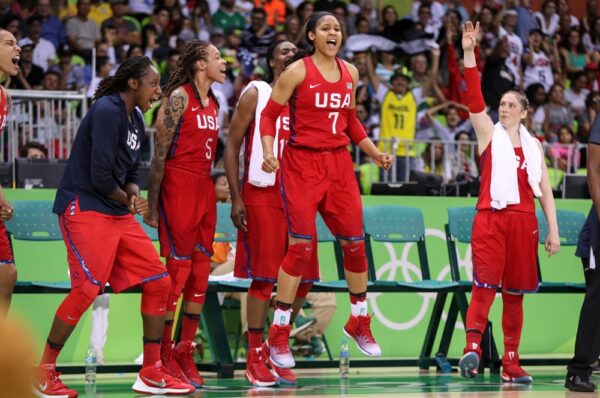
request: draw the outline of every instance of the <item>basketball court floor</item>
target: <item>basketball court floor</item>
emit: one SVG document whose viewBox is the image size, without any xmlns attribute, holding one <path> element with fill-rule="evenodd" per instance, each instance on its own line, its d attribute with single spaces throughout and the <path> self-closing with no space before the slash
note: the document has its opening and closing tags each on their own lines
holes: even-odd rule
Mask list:
<svg viewBox="0 0 600 398">
<path fill-rule="evenodd" d="M 283 386 L 271 388 L 250 386 L 241 371 L 236 372 L 234 379 L 218 379 L 209 374 L 205 376 L 205 387 L 188 396 L 196 398 L 255 397 L 317 397 L 356 396 L 380 398 L 387 397 L 412 398 L 416 397 L 429 398 L 475 398 L 479 397 L 494 398 L 515 398 L 596 397 L 596 394 L 573 393 L 564 389 L 565 367 L 527 367 L 535 382 L 530 386 L 503 383 L 499 376 L 486 374 L 473 380 L 462 379 L 457 373 L 442 375 L 435 372 L 420 373 L 412 369 L 403 368 L 365 369 L 352 369 L 349 379 L 340 379 L 337 371 L 330 369 L 318 370 L 298 370 L 299 380 L 296 386 Z M 66 375 L 62 377 L 65 383 L 79 392 L 81 398 L 118 398 L 149 397 L 134 393 L 130 388 L 135 378 L 134 374 L 114 375 L 99 375 L 96 387 L 92 388 L 84 384 L 83 375 Z M 595 376 L 598 383 L 600 376 Z"/>
</svg>

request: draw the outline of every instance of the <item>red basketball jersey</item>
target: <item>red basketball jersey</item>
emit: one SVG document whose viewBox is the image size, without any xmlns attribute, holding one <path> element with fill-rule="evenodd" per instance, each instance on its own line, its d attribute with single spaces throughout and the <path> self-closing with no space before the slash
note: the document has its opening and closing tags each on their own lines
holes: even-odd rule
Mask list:
<svg viewBox="0 0 600 398">
<path fill-rule="evenodd" d="M 528 182 L 527 165 L 523 151 L 520 146 L 514 149 L 518 166 L 517 170 L 518 184 L 520 200 L 519 204 L 510 205 L 505 208 L 513 211 L 517 211 L 531 213 L 535 212 L 534 194 Z M 490 189 L 491 185 L 492 163 L 492 153 L 491 149 L 492 143 L 490 143 L 481 156 L 480 164 L 481 168 L 481 174 L 479 198 L 477 205 L 477 210 L 488 210 L 492 209 L 491 204 L 491 196 Z"/>
<path fill-rule="evenodd" d="M 242 194 L 243 201 L 247 205 L 260 205 L 283 208 L 283 202 L 280 190 L 280 169 L 277 171 L 275 185 L 268 187 L 256 187 L 248 182 L 248 173 L 254 136 L 255 123 L 253 122 L 249 127 L 245 136 L 245 169 L 243 181 Z M 278 135 L 278 148 L 277 158 L 281 161 L 284 148 L 290 136 L 290 127 L 289 106 L 283 108 L 277 121 L 279 126 Z"/>
<path fill-rule="evenodd" d="M 5 88 L 1 88 L 0 91 L 0 133 L 2 133 L 3 132 L 6 125 L 8 114 L 8 99 L 7 95 L 6 90 Z"/>
<path fill-rule="evenodd" d="M 184 171 L 194 172 L 210 170 L 215 157 L 219 130 L 218 119 L 218 107 L 213 98 L 209 96 L 209 105 L 204 109 L 195 95 L 191 85 L 186 84 L 182 86 L 188 95 L 189 100 L 188 105 L 178 123 L 167 158 L 166 166 L 186 170 Z"/>
<path fill-rule="evenodd" d="M 326 81 L 313 62 L 312 57 L 304 57 L 303 61 L 306 69 L 306 75 L 303 81 L 295 90 L 290 99 L 290 145 L 294 146 L 317 149 L 331 149 L 343 147 L 349 144 L 349 138 L 345 132 L 347 125 L 347 111 L 350 107 L 353 93 L 355 88 L 352 77 L 346 67 L 343 60 L 335 58 L 341 75 L 339 81 L 333 83 Z"/>
</svg>

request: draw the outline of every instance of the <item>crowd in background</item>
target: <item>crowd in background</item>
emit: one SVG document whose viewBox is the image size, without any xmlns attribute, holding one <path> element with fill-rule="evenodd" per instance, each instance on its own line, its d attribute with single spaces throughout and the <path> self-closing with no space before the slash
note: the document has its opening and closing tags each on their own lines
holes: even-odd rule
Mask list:
<svg viewBox="0 0 600 398">
<path fill-rule="evenodd" d="M 91 98 L 100 80 L 114 72 L 121 61 L 133 55 L 147 55 L 160 67 L 162 84 L 166 83 L 184 44 L 191 39 L 209 40 L 220 49 L 228 64 L 226 82 L 213 87 L 220 103 L 221 145 L 227 140 L 229 117 L 241 91 L 251 79 L 267 79 L 266 50 L 273 41 L 287 39 L 302 47 L 306 46 L 302 26 L 308 15 L 319 10 L 331 11 L 340 22 L 345 39 L 340 55 L 356 64 L 360 74 L 357 96 L 357 114 L 370 136 L 384 148 L 406 161 L 411 169 L 439 175 L 447 182 L 463 179 L 476 179 L 479 173 L 475 146 L 460 142 L 473 141 L 474 135 L 467 116 L 460 41 L 462 24 L 468 19 L 480 22 L 481 50 L 477 53 L 485 100 L 494 119 L 501 94 L 511 88 L 525 92 L 531 105 L 525 123 L 530 132 L 545 143 L 548 163 L 565 172 L 574 172 L 585 165 L 585 151 L 565 144 L 586 143 L 590 125 L 600 108 L 600 21 L 595 0 L 586 1 L 587 13 L 580 19 L 571 14 L 568 0 L 545 0 L 539 9 L 531 9 L 530 0 L 481 0 L 470 13 L 458 0 L 448 0 L 443 3 L 431 0 L 413 1 L 410 15 L 399 15 L 395 7 L 382 0 L 304 0 L 115 0 L 19 1 L 0 0 L 0 27 L 12 31 L 22 48 L 18 75 L 6 83 L 10 89 L 79 90 Z M 386 106 L 387 98 L 402 99 L 402 107 Z M 412 146 L 414 139 L 445 141 Z M 150 114 L 146 119 L 151 128 L 154 119 Z M 397 147 L 390 145 L 394 138 L 400 141 Z"/>
</svg>

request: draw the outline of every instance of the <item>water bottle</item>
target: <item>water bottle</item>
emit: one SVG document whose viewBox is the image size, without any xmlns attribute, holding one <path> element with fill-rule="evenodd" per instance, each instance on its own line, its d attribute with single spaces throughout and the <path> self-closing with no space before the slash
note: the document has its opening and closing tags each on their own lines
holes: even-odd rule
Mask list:
<svg viewBox="0 0 600 398">
<path fill-rule="evenodd" d="M 348 378 L 350 369 L 349 350 L 349 346 L 347 341 L 343 339 L 341 346 L 340 352 L 339 367 L 339 373 L 341 378 Z"/>
<path fill-rule="evenodd" d="M 96 351 L 94 347 L 90 345 L 86 354 L 85 363 L 85 380 L 87 384 L 94 384 L 96 381 L 96 368 L 97 362 Z"/>
</svg>

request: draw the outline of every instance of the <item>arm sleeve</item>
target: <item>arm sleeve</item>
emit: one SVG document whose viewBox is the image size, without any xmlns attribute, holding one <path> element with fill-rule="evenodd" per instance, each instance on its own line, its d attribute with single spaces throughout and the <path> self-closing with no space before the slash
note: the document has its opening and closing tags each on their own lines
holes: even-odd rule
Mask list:
<svg viewBox="0 0 600 398">
<path fill-rule="evenodd" d="M 261 113 L 260 128 L 261 137 L 268 136 L 276 137 L 276 122 L 284 106 L 284 105 L 279 104 L 271 99 L 269 99 L 266 106 Z"/>
<path fill-rule="evenodd" d="M 482 112 L 485 110 L 485 104 L 481 88 L 481 81 L 479 76 L 479 72 L 477 67 L 472 67 L 468 68 L 464 68 L 465 80 L 467 85 L 467 89 L 468 107 L 470 112 L 474 114 Z"/>
<path fill-rule="evenodd" d="M 97 108 L 93 117 L 91 137 L 92 141 L 90 180 L 91 185 L 101 194 L 105 196 L 110 196 L 118 187 L 117 183 L 113 176 L 113 165 L 115 164 L 120 131 L 123 127 L 121 122 L 120 111 L 114 106 L 107 104 Z"/>
<path fill-rule="evenodd" d="M 356 108 L 351 108 L 353 109 L 348 109 L 347 118 L 347 129 L 346 131 L 349 137 L 354 144 L 358 145 L 363 139 L 367 138 L 367 135 L 363 125 L 356 116 Z"/>
</svg>

